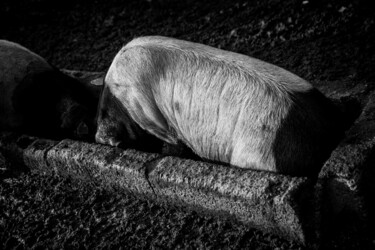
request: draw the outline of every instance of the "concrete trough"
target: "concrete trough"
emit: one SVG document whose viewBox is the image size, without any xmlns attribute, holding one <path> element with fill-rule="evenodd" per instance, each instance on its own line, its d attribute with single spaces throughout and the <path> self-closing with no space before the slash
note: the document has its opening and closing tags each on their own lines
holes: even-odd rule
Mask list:
<svg viewBox="0 0 375 250">
<path fill-rule="evenodd" d="M 43 139 L 29 138 L 23 135 L 18 137 L 13 134 L 2 134 L 0 144 L 1 150 L 6 157 L 17 160 L 22 159 L 23 164 L 33 171 L 69 176 L 86 180 L 90 185 L 103 185 L 110 189 L 131 193 L 139 197 L 155 200 L 159 202 L 200 211 L 214 215 L 224 215 L 267 232 L 274 233 L 295 241 L 306 242 L 307 229 L 306 225 L 311 216 L 305 207 L 312 201 L 308 194 L 312 194 L 313 183 L 306 178 L 296 178 L 269 173 L 246 170 L 173 157 L 164 157 L 160 155 L 141 152 L 134 150 L 124 150 L 107 146 L 70 140 L 55 141 Z M 31 143 L 26 146 L 25 141 Z"/>
<path fill-rule="evenodd" d="M 349 208 L 364 221 L 368 213 L 367 198 L 361 190 L 370 185 L 374 171 L 370 168 L 374 161 L 375 129 L 374 106 L 375 94 L 368 95 L 365 85 L 348 92 L 343 91 L 323 90 L 331 98 L 339 101 L 343 99 L 363 100 L 364 96 L 368 97 L 361 105 L 362 113 L 348 132 L 346 137 L 334 151 L 324 166 L 317 181 L 306 178 L 287 176 L 258 171 L 247 170 L 215 164 L 137 151 L 131 149 L 125 150 L 108 146 L 66 139 L 61 141 L 57 141 L 4 132 L 0 134 L 0 152 L 6 158 L 37 172 L 55 174 L 86 180 L 89 185 L 100 185 L 117 192 L 126 192 L 145 199 L 151 199 L 163 204 L 172 205 L 206 213 L 223 218 L 230 218 L 267 232 L 279 235 L 285 238 L 305 244 L 315 244 L 325 232 L 324 228 L 337 214 Z M 100 91 L 101 73 L 90 73 L 71 71 L 64 71 L 93 85 L 93 91 Z M 357 112 L 353 107 L 353 114 Z"/>
<path fill-rule="evenodd" d="M 267 232 L 277 234 L 303 243 L 311 232 L 308 227 L 311 217 L 311 210 L 307 209 L 311 202 L 311 197 L 313 185 L 307 178 L 296 178 L 258 171 L 252 171 L 201 162 L 180 159 L 172 157 L 164 157 L 148 172 L 149 180 L 155 191 L 157 198 L 162 202 L 183 206 L 187 206 L 192 209 L 226 217 L 232 217 L 239 221 Z"/>
</svg>

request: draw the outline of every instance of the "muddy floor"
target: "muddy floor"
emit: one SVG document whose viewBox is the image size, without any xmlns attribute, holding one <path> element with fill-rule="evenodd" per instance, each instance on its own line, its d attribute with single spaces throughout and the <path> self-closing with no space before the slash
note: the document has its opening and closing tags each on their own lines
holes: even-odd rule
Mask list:
<svg viewBox="0 0 375 250">
<path fill-rule="evenodd" d="M 364 84 L 368 85 L 369 90 L 374 89 L 375 73 L 375 17 L 370 0 L 274 0 L 232 1 L 216 0 L 197 1 L 189 0 L 137 0 L 131 1 L 109 0 L 104 1 L 76 0 L 55 1 L 39 0 L 1 0 L 0 5 L 0 38 L 18 42 L 44 57 L 58 68 L 91 71 L 105 71 L 120 47 L 135 37 L 145 35 L 164 35 L 202 43 L 256 57 L 283 67 L 308 80 L 319 88 L 332 87 L 353 87 Z M 99 187 L 89 187 L 71 180 L 52 176 L 40 176 L 30 173 L 11 173 L 7 162 L 0 161 L 0 248 L 86 248 L 101 248 L 108 247 L 173 249 L 177 248 L 206 249 L 230 248 L 239 249 L 302 249 L 299 245 L 260 232 L 235 223 L 205 216 L 175 208 L 168 208 L 124 194 L 109 193 Z M 328 249 L 362 249 L 374 247 L 373 242 L 360 243 L 356 238 L 338 238 L 334 235 L 325 245 Z"/>
</svg>

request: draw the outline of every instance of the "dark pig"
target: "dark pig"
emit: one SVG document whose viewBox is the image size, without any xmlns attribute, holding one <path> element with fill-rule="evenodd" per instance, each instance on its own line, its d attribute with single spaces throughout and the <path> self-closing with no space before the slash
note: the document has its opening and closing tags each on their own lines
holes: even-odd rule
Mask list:
<svg viewBox="0 0 375 250">
<path fill-rule="evenodd" d="M 52 66 L 44 59 L 21 45 L 5 40 L 0 40 L 0 130 L 10 130 L 33 134 L 46 136 L 75 137 L 87 137 L 91 133 L 94 139 L 95 125 L 95 117 L 97 104 L 99 96 L 95 97 L 89 89 L 88 85 L 81 82 L 64 74 Z"/>
</svg>

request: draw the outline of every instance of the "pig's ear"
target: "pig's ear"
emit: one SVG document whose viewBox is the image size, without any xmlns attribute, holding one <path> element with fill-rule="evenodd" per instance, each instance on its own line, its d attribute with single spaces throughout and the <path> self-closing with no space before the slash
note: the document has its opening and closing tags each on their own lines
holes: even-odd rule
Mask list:
<svg viewBox="0 0 375 250">
<path fill-rule="evenodd" d="M 97 86 L 102 86 L 104 81 L 104 77 L 100 77 L 90 80 L 90 84 Z"/>
<path fill-rule="evenodd" d="M 162 140 L 167 142 L 171 144 L 177 144 L 177 140 L 169 128 L 167 122 L 156 105 L 156 104 L 149 101 L 143 100 L 141 101 L 135 98 L 132 98 L 131 103 L 132 104 L 126 105 L 130 115 L 133 120 L 142 128 Z"/>
</svg>

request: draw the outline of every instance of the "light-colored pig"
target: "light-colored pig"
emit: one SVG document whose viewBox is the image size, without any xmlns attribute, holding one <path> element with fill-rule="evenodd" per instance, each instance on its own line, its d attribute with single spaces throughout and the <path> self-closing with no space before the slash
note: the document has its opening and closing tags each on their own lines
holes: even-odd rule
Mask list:
<svg viewBox="0 0 375 250">
<path fill-rule="evenodd" d="M 142 142 L 142 135 L 151 134 L 164 141 L 173 144 L 181 142 L 189 147 L 202 158 L 244 168 L 269 171 L 293 175 L 310 175 L 315 174 L 341 136 L 340 116 L 333 104 L 308 82 L 288 71 L 279 67 L 245 55 L 222 50 L 196 43 L 158 36 L 136 38 L 122 48 L 115 57 L 106 75 L 99 107 L 96 138 L 97 142 L 116 146 L 123 142 L 130 146 L 135 142 Z"/>
</svg>

